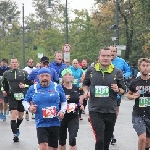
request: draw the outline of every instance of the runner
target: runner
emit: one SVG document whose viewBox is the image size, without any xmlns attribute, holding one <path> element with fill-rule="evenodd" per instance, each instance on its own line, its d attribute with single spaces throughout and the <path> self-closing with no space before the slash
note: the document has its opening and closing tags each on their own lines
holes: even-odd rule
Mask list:
<svg viewBox="0 0 150 150">
<path fill-rule="evenodd" d="M 81 90 L 82 92 L 83 90 L 82 85 L 85 75 L 86 72 L 88 67 L 88 63 L 86 59 L 83 59 L 82 62 L 82 73 L 83 71 L 82 77 Z M 84 99 L 83 102 L 84 109 L 83 109 L 82 113 L 85 114 L 85 110 L 87 103 L 87 99 Z"/>
<path fill-rule="evenodd" d="M 111 55 L 112 63 L 114 66 L 122 71 L 124 76 L 124 80 L 128 80 L 129 79 L 131 75 L 131 71 L 130 66 L 129 67 L 127 63 L 123 58 L 117 57 L 117 48 L 115 46 L 111 46 L 109 47 L 111 51 Z M 119 113 L 119 109 L 121 101 L 121 96 L 119 95 L 117 95 L 117 106 L 116 111 L 116 115 L 117 117 Z M 112 135 L 111 143 L 112 145 L 116 143 L 116 139 L 114 135 Z"/>
<path fill-rule="evenodd" d="M 88 102 L 89 112 L 89 118 L 95 137 L 96 141 L 95 146 L 95 150 L 109 150 L 109 145 L 111 141 L 111 137 L 113 133 L 116 120 L 116 111 L 117 103 L 116 96 L 117 98 L 117 93 L 122 94 L 124 93 L 125 85 L 124 87 L 123 79 L 123 75 L 121 71 L 119 69 L 115 68 L 113 64 L 111 64 L 111 50 L 108 48 L 104 48 L 100 50 L 99 55 L 99 62 L 94 65 L 96 66 L 92 67 L 89 67 L 86 72 L 84 81 L 83 82 L 83 90 L 87 98 L 90 97 Z M 90 93 L 89 91 L 90 88 Z"/>
<path fill-rule="evenodd" d="M 8 97 L 6 96 L 4 96 L 4 100 L 3 103 L 0 103 L 0 112 L 1 110 L 0 115 L 0 119 L 3 119 L 3 121 L 6 121 L 6 114 L 10 113 L 9 112 L 8 107 Z M 4 72 L 10 69 L 10 67 L 8 67 L 8 60 L 4 58 L 3 58 L 1 62 L 0 73 L 0 83 L 2 81 L 3 75 Z M 9 90 L 7 89 L 6 89 L 7 91 Z M 7 86 L 8 88 L 8 85 Z"/>
<path fill-rule="evenodd" d="M 79 88 L 83 85 L 79 84 L 82 83 L 82 73 L 83 75 L 82 69 L 77 66 L 79 66 L 78 61 L 79 60 L 75 59 L 72 61 L 72 65 L 70 69 L 71 69 L 73 78 L 73 85 L 77 86 Z M 79 119 L 82 120 L 84 119 L 81 117 L 82 111 L 84 109 L 83 105 L 81 108 L 80 106 L 79 115 Z M 84 90 L 80 89 L 82 91 L 80 91 L 83 96 L 83 91 Z"/>
<path fill-rule="evenodd" d="M 34 67 L 34 62 L 32 58 L 30 58 L 29 60 L 28 58 L 27 65 L 23 70 L 25 70 L 29 75 L 31 73 L 33 69 L 37 69 Z M 27 110 L 25 113 L 25 118 L 28 122 L 29 120 L 29 114 Z M 32 119 L 34 119 L 34 116 L 32 114 Z"/>
<path fill-rule="evenodd" d="M 66 150 L 66 145 L 67 133 L 67 129 L 68 127 L 69 135 L 69 150 L 75 150 L 77 149 L 76 144 L 76 140 L 77 134 L 79 127 L 79 115 L 78 115 L 80 107 L 79 98 L 80 100 L 79 88 L 78 88 L 71 83 L 72 81 L 72 71 L 69 69 L 64 69 L 61 74 L 62 74 L 63 84 L 63 88 L 66 95 L 67 103 L 68 103 L 66 112 L 64 116 L 64 118 L 61 123 L 61 125 L 59 131 L 59 150 Z"/>
<path fill-rule="evenodd" d="M 7 71 L 5 71 L 3 77 L 3 82 L 2 80 L 3 86 L 2 91 L 4 96 L 8 96 L 9 104 L 9 108 L 11 112 L 11 128 L 14 136 L 13 140 L 15 141 L 13 142 L 19 142 L 19 133 L 20 135 L 19 127 L 23 120 L 24 110 L 24 108 L 22 104 L 22 99 L 23 101 L 24 97 L 25 88 L 28 87 L 29 81 L 28 83 L 27 76 L 27 72 L 21 69 L 18 69 L 19 65 L 19 63 L 17 59 L 16 58 L 12 58 L 10 64 L 11 69 Z M 9 85 L 8 87 L 6 86 Z M 9 89 L 8 91 L 6 90 Z"/>
<path fill-rule="evenodd" d="M 55 69 L 51 68 L 49 68 L 49 58 L 45 56 L 43 56 L 40 61 L 40 68 L 34 69 L 28 76 L 28 80 L 33 81 L 35 83 L 39 82 L 38 81 L 38 77 L 37 74 L 38 76 L 38 72 L 41 68 L 45 67 L 49 69 L 51 73 L 51 80 L 54 82 L 58 82 L 59 79 L 57 73 Z"/>
<path fill-rule="evenodd" d="M 127 94 L 127 98 L 130 100 L 134 100 L 135 98 L 135 105 L 133 106 L 132 119 L 133 127 L 137 133 L 139 139 L 138 142 L 138 150 L 149 150 L 150 146 L 150 78 L 149 74 L 150 70 L 150 59 L 146 58 L 140 58 L 138 61 L 138 68 L 140 71 L 140 77 L 136 78 L 138 79 L 133 79 L 129 87 L 129 90 Z"/>
<path fill-rule="evenodd" d="M 67 60 L 63 62 L 66 64 L 67 68 L 69 68 L 70 70 L 71 64 L 70 66 L 70 61 Z"/>
<path fill-rule="evenodd" d="M 62 88 L 62 86 L 56 83 L 51 81 L 51 73 L 49 69 L 47 68 L 42 68 L 38 71 L 38 75 L 39 83 L 32 85 L 29 89 L 27 93 L 23 102 L 23 104 L 25 108 L 25 110 L 29 110 L 31 113 L 35 113 L 35 120 L 37 132 L 37 136 L 40 150 L 49 150 L 47 149 L 53 150 L 57 150 L 58 146 L 58 131 L 60 124 L 60 119 L 63 119 L 65 111 L 66 111 L 67 105 L 65 94 Z M 33 105 L 29 105 L 32 100 Z M 59 108 L 61 103 L 61 111 Z"/>
<path fill-rule="evenodd" d="M 63 64 L 63 55 L 62 51 L 56 51 L 54 55 L 55 59 L 55 61 L 51 63 L 50 64 L 49 66 L 54 69 L 55 69 L 59 78 L 59 82 L 61 85 L 62 81 L 61 73 L 63 69 L 67 68 L 67 66 L 64 62 Z"/>
</svg>

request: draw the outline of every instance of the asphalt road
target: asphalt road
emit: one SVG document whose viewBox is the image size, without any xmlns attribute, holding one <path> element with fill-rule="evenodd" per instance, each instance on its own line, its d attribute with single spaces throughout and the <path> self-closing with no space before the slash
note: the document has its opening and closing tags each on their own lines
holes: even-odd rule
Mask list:
<svg viewBox="0 0 150 150">
<path fill-rule="evenodd" d="M 18 143 L 14 143 L 12 139 L 13 139 L 13 135 L 10 128 L 10 117 L 8 114 L 7 118 L 7 122 L 3 122 L 1 119 L 0 121 L 0 150 L 38 150 L 38 146 L 37 142 L 36 131 L 35 127 L 34 120 L 30 119 L 30 121 L 28 121 L 24 120 L 20 127 L 20 133 L 21 131 L 20 138 L 20 142 Z M 129 101 L 124 96 L 121 104 L 120 111 L 115 128 L 115 136 L 117 140 L 117 142 L 114 146 L 110 145 L 110 150 L 137 150 L 137 144 L 138 138 L 132 126 L 131 118 L 133 103 L 134 105 L 134 101 Z M 94 136 L 92 132 L 92 129 L 89 123 L 87 118 L 88 114 L 88 110 L 86 108 L 86 114 L 82 114 L 83 119 L 80 123 L 80 127 L 78 132 L 77 143 L 77 149 L 80 150 L 94 150 L 95 140 L 94 141 Z M 67 141 L 67 146 L 68 144 L 68 139 Z"/>
</svg>

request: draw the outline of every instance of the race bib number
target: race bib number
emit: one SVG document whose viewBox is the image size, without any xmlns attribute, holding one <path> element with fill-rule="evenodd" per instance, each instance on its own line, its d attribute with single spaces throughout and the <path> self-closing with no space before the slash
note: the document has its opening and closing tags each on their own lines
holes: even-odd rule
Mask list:
<svg viewBox="0 0 150 150">
<path fill-rule="evenodd" d="M 56 107 L 55 106 L 51 106 L 51 107 L 42 108 L 43 119 L 44 118 L 52 118 L 56 117 Z"/>
<path fill-rule="evenodd" d="M 76 104 L 74 103 L 69 103 L 67 106 L 67 113 L 74 112 L 76 107 Z"/>
<path fill-rule="evenodd" d="M 73 82 L 73 84 L 77 84 L 78 83 L 78 79 L 74 79 Z"/>
<path fill-rule="evenodd" d="M 24 94 L 22 93 L 14 93 L 14 97 L 16 100 L 20 100 L 24 99 Z"/>
<path fill-rule="evenodd" d="M 59 78 L 59 84 L 62 84 L 62 78 Z"/>
<path fill-rule="evenodd" d="M 109 87 L 107 86 L 95 86 L 95 97 L 109 97 Z"/>
<path fill-rule="evenodd" d="M 140 97 L 139 100 L 139 107 L 145 107 L 150 106 L 150 97 Z"/>
</svg>

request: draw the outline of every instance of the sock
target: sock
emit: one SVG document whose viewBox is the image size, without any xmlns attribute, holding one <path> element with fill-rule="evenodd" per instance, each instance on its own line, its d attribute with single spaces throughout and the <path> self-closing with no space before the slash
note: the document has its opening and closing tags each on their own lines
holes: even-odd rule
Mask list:
<svg viewBox="0 0 150 150">
<path fill-rule="evenodd" d="M 28 111 L 26 111 L 26 114 L 28 114 Z"/>
<path fill-rule="evenodd" d="M 16 134 L 17 132 L 17 125 L 16 120 L 11 120 L 11 127 L 13 134 Z"/>
<path fill-rule="evenodd" d="M 145 150 L 149 150 L 149 148 L 145 148 Z"/>
<path fill-rule="evenodd" d="M 23 119 L 21 120 L 17 118 L 17 127 L 18 129 L 21 123 L 22 123 Z"/>
</svg>

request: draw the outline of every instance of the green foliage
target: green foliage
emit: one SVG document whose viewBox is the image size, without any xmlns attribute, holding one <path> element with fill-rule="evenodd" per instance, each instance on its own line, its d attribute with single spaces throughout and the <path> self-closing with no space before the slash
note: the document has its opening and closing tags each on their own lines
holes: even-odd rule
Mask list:
<svg viewBox="0 0 150 150">
<path fill-rule="evenodd" d="M 98 51 L 103 47 L 115 44 L 114 43 L 111 38 L 115 36 L 115 30 L 110 29 L 111 25 L 115 24 L 116 2 L 109 0 L 95 0 L 95 3 L 97 3 L 98 9 L 94 10 L 91 14 L 86 10 L 72 10 L 74 18 L 68 16 L 69 24 L 68 23 L 69 31 L 69 43 L 72 47 L 71 56 L 71 60 L 76 58 L 80 61 L 84 58 L 91 62 L 97 60 L 98 56 Z M 25 60 L 32 58 L 37 62 L 39 62 L 37 47 L 41 46 L 45 49 L 44 54 L 49 57 L 52 62 L 54 58 L 54 52 L 58 50 L 62 50 L 62 46 L 66 43 L 65 36 L 66 38 L 66 26 L 65 9 L 65 5 L 60 4 L 59 0 L 52 1 L 53 14 L 49 15 L 46 12 L 46 0 L 33 0 L 34 6 L 36 10 L 35 14 L 30 15 L 25 17 Z M 149 57 L 150 51 L 150 33 L 149 35 L 150 27 L 150 20 L 148 7 L 149 5 L 149 1 L 147 1 L 147 7 L 145 1 L 139 0 L 119 0 L 119 39 L 120 45 L 127 45 L 127 50 L 122 52 L 122 57 L 128 60 L 132 63 L 136 63 L 140 57 Z M 22 27 L 18 21 L 18 17 L 20 13 L 17 9 L 17 4 L 9 0 L 0 3 L 0 13 L 1 17 L 0 20 L 3 24 L 0 24 L 0 59 L 4 57 L 10 58 L 14 57 L 18 57 L 22 67 Z M 13 16 L 13 29 L 8 30 L 7 26 L 8 22 L 7 20 L 8 16 Z"/>
</svg>

